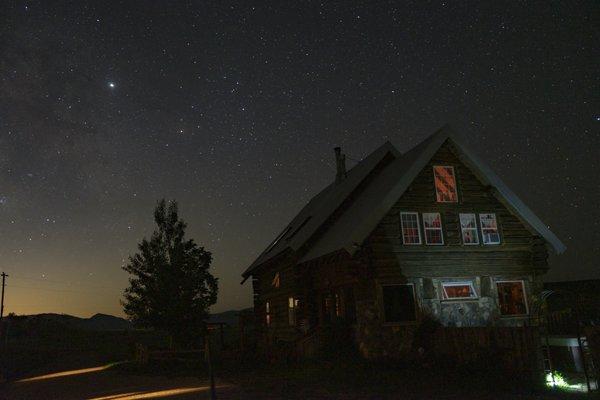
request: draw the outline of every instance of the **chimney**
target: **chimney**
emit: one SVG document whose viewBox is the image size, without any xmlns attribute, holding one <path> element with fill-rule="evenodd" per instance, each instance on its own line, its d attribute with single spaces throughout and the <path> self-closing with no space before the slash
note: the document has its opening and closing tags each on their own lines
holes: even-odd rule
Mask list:
<svg viewBox="0 0 600 400">
<path fill-rule="evenodd" d="M 336 162 L 336 181 L 335 179 L 336 184 L 339 184 L 346 176 L 345 155 L 341 153 L 341 148 L 339 147 L 334 147 Z"/>
</svg>

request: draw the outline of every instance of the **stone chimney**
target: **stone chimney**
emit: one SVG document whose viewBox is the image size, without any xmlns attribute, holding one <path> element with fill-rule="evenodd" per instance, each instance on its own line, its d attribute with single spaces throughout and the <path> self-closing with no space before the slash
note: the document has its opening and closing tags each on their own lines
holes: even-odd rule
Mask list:
<svg viewBox="0 0 600 400">
<path fill-rule="evenodd" d="M 346 174 L 345 155 L 341 153 L 341 148 L 339 147 L 334 147 L 336 162 L 336 177 L 335 181 L 337 185 L 338 184 L 346 177 Z"/>
</svg>

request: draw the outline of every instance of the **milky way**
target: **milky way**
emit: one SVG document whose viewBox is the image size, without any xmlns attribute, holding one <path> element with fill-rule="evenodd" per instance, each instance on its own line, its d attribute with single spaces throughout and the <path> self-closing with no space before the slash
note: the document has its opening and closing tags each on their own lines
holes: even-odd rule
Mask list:
<svg viewBox="0 0 600 400">
<path fill-rule="evenodd" d="M 6 311 L 21 313 L 53 311 L 86 316 L 98 312 L 120 314 L 119 297 L 128 280 L 120 265 L 135 251 L 136 242 L 152 232 L 152 210 L 158 198 L 177 199 L 191 236 L 214 254 L 214 272 L 220 279 L 220 297 L 216 311 L 251 305 L 250 286 L 239 286 L 241 272 L 314 193 L 334 178 L 333 146 L 341 145 L 351 165 L 388 139 L 404 152 L 446 122 L 468 139 L 472 147 L 551 228 L 569 248 L 565 255 L 551 258 L 550 279 L 598 278 L 597 261 L 600 255 L 598 162 L 600 116 L 597 33 L 599 9 L 593 2 L 579 4 L 503 2 L 497 5 L 458 4 L 422 2 L 303 2 L 282 8 L 283 2 L 83 2 L 9 2 L 0 4 L 0 269 L 9 272 Z"/>
</svg>

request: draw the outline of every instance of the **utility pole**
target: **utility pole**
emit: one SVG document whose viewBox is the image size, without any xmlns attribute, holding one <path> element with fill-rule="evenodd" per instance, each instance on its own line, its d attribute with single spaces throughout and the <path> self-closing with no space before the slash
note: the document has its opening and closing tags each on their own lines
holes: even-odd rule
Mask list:
<svg viewBox="0 0 600 400">
<path fill-rule="evenodd" d="M 5 272 L 2 272 L 0 275 L 2 278 L 2 289 L 1 293 L 0 310 L 0 321 L 1 321 L 3 317 L 4 307 L 4 301 L 5 285 L 5 281 L 8 276 Z"/>
<path fill-rule="evenodd" d="M 5 379 L 6 374 L 5 369 L 4 355 L 5 351 L 5 336 L 3 327 L 2 323 L 4 307 L 5 280 L 8 276 L 4 271 L 0 275 L 2 278 L 2 285 L 0 305 L 0 355 L 3 355 L 0 358 L 0 383 L 2 383 Z"/>
</svg>

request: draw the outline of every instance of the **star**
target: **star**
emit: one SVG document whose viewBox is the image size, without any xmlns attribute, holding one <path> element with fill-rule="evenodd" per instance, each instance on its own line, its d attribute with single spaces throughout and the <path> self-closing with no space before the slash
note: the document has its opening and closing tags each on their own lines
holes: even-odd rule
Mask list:
<svg viewBox="0 0 600 400">
<path fill-rule="evenodd" d="M 116 84 L 113 82 L 108 82 L 108 86 L 111 90 L 112 89 L 116 88 Z"/>
</svg>

